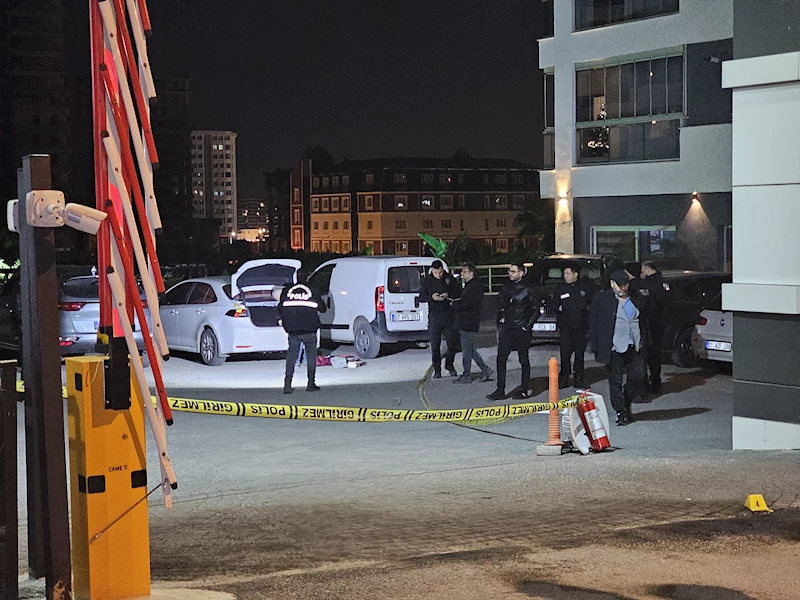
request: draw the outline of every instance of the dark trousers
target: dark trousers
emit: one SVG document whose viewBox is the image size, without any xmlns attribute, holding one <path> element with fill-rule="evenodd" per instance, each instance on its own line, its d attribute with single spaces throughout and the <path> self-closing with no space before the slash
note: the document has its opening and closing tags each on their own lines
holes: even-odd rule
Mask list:
<svg viewBox="0 0 800 600">
<path fill-rule="evenodd" d="M 297 334 L 288 333 L 288 348 L 286 357 L 285 376 L 284 387 L 291 387 L 295 366 L 299 355 L 301 344 L 305 346 L 308 382 L 311 383 L 315 382 L 316 363 L 317 353 L 317 333 Z"/>
<path fill-rule="evenodd" d="M 489 368 L 475 348 L 475 338 L 478 332 L 462 331 L 460 333 L 463 373 L 468 375 L 471 371 L 471 364 L 473 360 L 480 369 L 482 373 L 487 373 Z"/>
<path fill-rule="evenodd" d="M 531 341 L 531 332 L 516 328 L 511 328 L 501 327 L 498 331 L 497 377 L 497 386 L 499 390 L 505 390 L 507 365 L 506 365 L 508 357 L 513 350 L 517 351 L 522 369 L 521 388 L 524 390 L 528 390 L 530 386 L 530 369 L 529 348 Z"/>
<path fill-rule="evenodd" d="M 441 346 L 442 336 L 446 340 L 445 369 L 454 369 L 454 360 L 458 345 L 458 333 L 453 326 L 452 322 L 436 320 L 429 321 L 429 339 L 431 351 L 433 368 L 435 372 L 441 372 L 441 364 L 442 360 L 441 351 Z"/>
<path fill-rule="evenodd" d="M 631 345 L 625 353 L 618 353 L 612 349 L 611 358 L 611 363 L 608 367 L 610 372 L 609 377 L 610 398 L 612 406 L 616 412 L 629 411 L 633 401 L 641 400 L 646 381 L 645 349 L 641 349 L 637 352 Z"/>
<path fill-rule="evenodd" d="M 566 380 L 569 376 L 572 368 L 571 361 L 572 354 L 575 353 L 574 368 L 574 375 L 577 377 L 582 377 L 584 372 L 584 356 L 588 341 L 588 330 L 562 326 L 560 329 L 560 347 L 561 361 L 559 377 L 560 380 Z"/>
<path fill-rule="evenodd" d="M 664 333 L 663 328 L 659 328 L 655 326 L 651 326 L 651 339 L 647 351 L 647 367 L 649 371 L 649 382 L 652 386 L 659 387 L 661 383 L 661 351 Z"/>
</svg>

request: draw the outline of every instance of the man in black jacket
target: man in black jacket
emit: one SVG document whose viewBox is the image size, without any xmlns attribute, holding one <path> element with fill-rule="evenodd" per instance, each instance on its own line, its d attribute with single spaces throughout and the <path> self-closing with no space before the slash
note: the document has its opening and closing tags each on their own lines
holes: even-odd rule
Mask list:
<svg viewBox="0 0 800 600">
<path fill-rule="evenodd" d="M 584 356 L 588 341 L 589 317 L 589 309 L 592 297 L 592 288 L 579 281 L 580 265 L 575 262 L 570 262 L 563 270 L 564 282 L 557 287 L 554 294 L 555 305 L 558 310 L 558 324 L 560 336 L 560 347 L 561 361 L 559 377 L 559 388 L 566 388 L 569 384 L 572 354 L 575 353 L 574 368 L 574 383 L 576 387 L 585 387 L 584 376 Z"/>
<path fill-rule="evenodd" d="M 444 264 L 439 260 L 434 260 L 431 265 L 430 273 L 422 279 L 419 296 L 419 301 L 428 303 L 428 324 L 429 338 L 434 372 L 432 378 L 441 378 L 441 340 L 444 335 L 447 346 L 445 357 L 445 367 L 451 376 L 457 376 L 454 364 L 454 360 L 458 344 L 457 333 L 454 327 L 454 312 L 451 305 L 453 300 L 460 296 L 460 287 L 454 277 L 444 270 Z"/>
<path fill-rule="evenodd" d="M 631 285 L 645 303 L 650 337 L 646 358 L 649 375 L 649 390 L 656 394 L 660 393 L 661 387 L 661 352 L 665 326 L 665 314 L 667 309 L 668 287 L 664 281 L 661 273 L 653 262 L 642 263 L 640 279 L 634 280 Z"/>
<path fill-rule="evenodd" d="M 315 392 L 320 390 L 315 381 L 317 350 L 317 333 L 320 327 L 319 313 L 327 310 L 326 304 L 314 298 L 310 289 L 305 285 L 306 277 L 304 272 L 298 271 L 297 277 L 298 283 L 282 293 L 277 306 L 279 321 L 288 335 L 288 348 L 286 357 L 285 376 L 283 394 L 292 394 L 292 380 L 301 345 L 305 346 L 308 381 L 306 391 Z"/>
<path fill-rule="evenodd" d="M 453 383 L 472 383 L 471 364 L 473 360 L 481 370 L 481 382 L 490 381 L 493 372 L 485 363 L 475 347 L 475 337 L 480 328 L 480 314 L 485 292 L 485 286 L 476 276 L 476 267 L 472 264 L 466 264 L 461 271 L 461 277 L 464 283 L 460 299 L 453 303 L 455 314 L 455 325 L 460 334 L 463 370 L 462 375 L 453 381 Z"/>
<path fill-rule="evenodd" d="M 525 271 L 524 264 L 511 264 L 508 270 L 509 280 L 505 282 L 499 293 L 497 303 L 498 309 L 497 324 L 498 330 L 497 389 L 486 397 L 491 400 L 500 400 L 505 398 L 507 359 L 512 350 L 517 350 L 522 370 L 521 386 L 515 390 L 513 397 L 518 400 L 529 397 L 530 371 L 529 348 L 531 341 L 533 326 L 540 316 L 538 299 L 533 289 L 522 282 Z"/>
<path fill-rule="evenodd" d="M 590 315 L 590 342 L 597 361 L 605 364 L 609 370 L 609 385 L 611 402 L 617 416 L 616 425 L 623 426 L 633 422 L 630 403 L 641 400 L 646 377 L 645 366 L 645 357 L 649 336 L 644 304 L 639 296 L 630 293 L 629 278 L 625 271 L 617 270 L 612 273 L 610 279 L 611 288 L 598 293 L 593 300 Z"/>
</svg>

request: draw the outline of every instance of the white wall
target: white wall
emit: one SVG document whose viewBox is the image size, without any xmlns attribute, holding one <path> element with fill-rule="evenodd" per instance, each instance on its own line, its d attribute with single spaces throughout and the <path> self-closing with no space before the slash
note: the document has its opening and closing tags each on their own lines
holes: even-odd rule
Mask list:
<svg viewBox="0 0 800 600">
<path fill-rule="evenodd" d="M 723 66 L 723 86 L 733 88 L 733 211 L 734 239 L 733 258 L 733 283 L 724 289 L 723 302 L 725 309 L 778 314 L 800 314 L 800 262 L 794 259 L 800 255 L 800 237 L 797 233 L 797 225 L 800 221 L 800 115 L 800 52 L 726 62 Z"/>
</svg>

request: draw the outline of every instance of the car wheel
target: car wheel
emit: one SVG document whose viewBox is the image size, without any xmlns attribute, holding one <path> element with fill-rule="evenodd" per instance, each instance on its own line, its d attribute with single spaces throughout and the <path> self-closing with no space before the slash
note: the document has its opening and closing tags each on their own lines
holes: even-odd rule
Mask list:
<svg viewBox="0 0 800 600">
<path fill-rule="evenodd" d="M 697 366 L 698 362 L 698 358 L 693 348 L 691 339 L 692 333 L 692 329 L 688 328 L 681 331 L 677 336 L 672 356 L 673 363 L 677 366 L 687 368 Z"/>
<path fill-rule="evenodd" d="M 202 333 L 200 339 L 200 356 L 203 363 L 208 366 L 217 366 L 221 365 L 225 362 L 227 357 L 220 356 L 219 351 L 219 344 L 216 336 L 211 329 L 206 328 Z"/>
<path fill-rule="evenodd" d="M 370 324 L 366 320 L 356 321 L 354 328 L 355 328 L 354 343 L 356 352 L 359 357 L 363 359 L 372 359 L 378 356 L 380 349 L 380 345 Z"/>
</svg>

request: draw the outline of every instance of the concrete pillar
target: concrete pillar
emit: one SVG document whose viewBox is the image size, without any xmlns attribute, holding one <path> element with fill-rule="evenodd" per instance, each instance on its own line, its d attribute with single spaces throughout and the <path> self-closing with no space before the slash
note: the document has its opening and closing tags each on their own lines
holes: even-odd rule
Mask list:
<svg viewBox="0 0 800 600">
<path fill-rule="evenodd" d="M 800 51 L 728 61 L 723 65 L 723 87 L 733 88 L 733 283 L 723 288 L 723 309 L 735 312 L 733 449 L 800 449 L 800 372 L 797 368 L 797 358 L 800 353 L 800 239 L 796 226 L 800 221 L 800 119 Z"/>
</svg>

